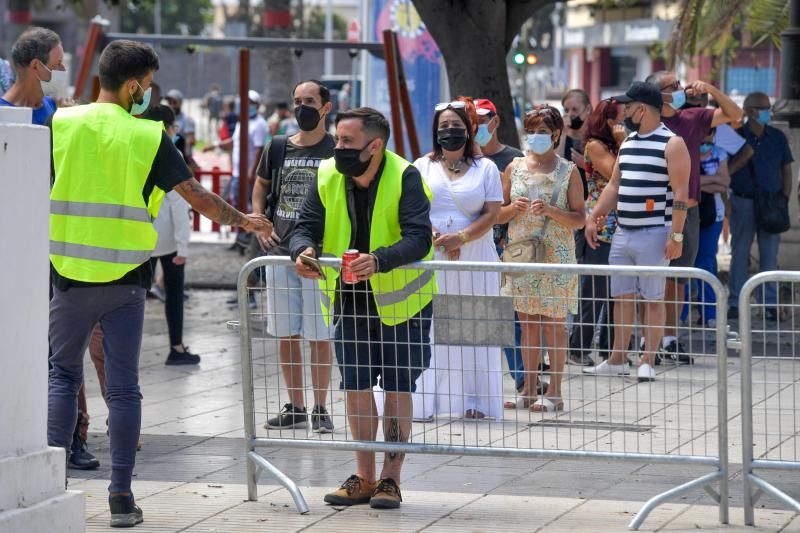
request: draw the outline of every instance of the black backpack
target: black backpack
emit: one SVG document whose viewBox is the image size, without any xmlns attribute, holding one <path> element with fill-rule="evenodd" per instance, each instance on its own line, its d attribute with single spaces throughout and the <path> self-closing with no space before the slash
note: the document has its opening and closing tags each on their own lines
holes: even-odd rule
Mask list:
<svg viewBox="0 0 800 533">
<path fill-rule="evenodd" d="M 270 191 L 267 195 L 265 213 L 266 217 L 272 222 L 277 206 L 280 193 L 280 181 L 281 171 L 285 156 L 288 139 L 287 135 L 276 135 L 271 142 L 266 155 L 267 159 L 267 171 L 270 177 L 271 183 Z"/>
</svg>

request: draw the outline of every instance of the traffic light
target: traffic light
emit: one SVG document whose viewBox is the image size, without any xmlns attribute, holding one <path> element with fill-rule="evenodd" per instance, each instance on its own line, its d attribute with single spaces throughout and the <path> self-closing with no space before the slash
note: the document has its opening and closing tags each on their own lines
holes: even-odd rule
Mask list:
<svg viewBox="0 0 800 533">
<path fill-rule="evenodd" d="M 533 53 L 529 53 L 526 58 L 528 65 L 535 65 L 538 61 L 538 60 L 537 56 Z"/>
<path fill-rule="evenodd" d="M 519 52 L 514 55 L 513 59 L 516 65 L 522 65 L 525 61 L 525 56 L 523 53 Z"/>
</svg>

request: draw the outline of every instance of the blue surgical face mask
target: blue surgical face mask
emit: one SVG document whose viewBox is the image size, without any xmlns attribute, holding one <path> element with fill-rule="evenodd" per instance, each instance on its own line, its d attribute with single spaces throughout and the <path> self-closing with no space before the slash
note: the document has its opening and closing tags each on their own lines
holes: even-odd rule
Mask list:
<svg viewBox="0 0 800 533">
<path fill-rule="evenodd" d="M 553 144 L 551 136 L 547 134 L 537 133 L 527 135 L 527 143 L 529 150 L 538 155 L 542 155 L 548 152 L 551 148 Z"/>
<path fill-rule="evenodd" d="M 137 86 L 142 90 L 143 94 L 142 100 L 140 102 L 136 102 L 134 94 L 130 95 L 132 99 L 132 104 L 131 108 L 129 112 L 132 115 L 139 115 L 143 113 L 148 109 L 151 97 L 152 87 L 151 87 L 146 90 L 145 91 L 137 81 Z"/>
<path fill-rule="evenodd" d="M 475 138 L 476 142 L 482 147 L 487 145 L 491 141 L 492 135 L 489 131 L 488 124 L 479 124 L 477 132 Z"/>
<path fill-rule="evenodd" d="M 770 125 L 772 117 L 772 113 L 771 109 L 761 109 L 758 113 L 757 122 L 763 126 Z"/>
<path fill-rule="evenodd" d="M 713 147 L 714 147 L 713 143 L 702 143 L 699 148 L 700 153 L 702 154 L 706 154 L 712 151 Z"/>
<path fill-rule="evenodd" d="M 175 145 L 179 139 L 179 135 L 178 134 L 175 134 L 174 136 L 173 134 L 172 141 Z"/>
<path fill-rule="evenodd" d="M 259 104 L 250 104 L 248 110 L 249 108 L 249 118 L 253 118 L 257 115 L 259 106 L 257 105 Z"/>
<path fill-rule="evenodd" d="M 680 109 L 685 105 L 686 101 L 686 95 L 684 90 L 679 90 L 672 93 L 672 101 L 669 105 L 676 110 Z"/>
</svg>

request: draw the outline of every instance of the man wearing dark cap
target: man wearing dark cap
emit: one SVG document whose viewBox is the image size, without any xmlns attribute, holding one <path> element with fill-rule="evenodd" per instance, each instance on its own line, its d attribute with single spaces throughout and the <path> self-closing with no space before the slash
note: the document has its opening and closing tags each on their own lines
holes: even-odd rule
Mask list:
<svg viewBox="0 0 800 533">
<path fill-rule="evenodd" d="M 624 105 L 626 127 L 632 132 L 622 144 L 610 181 L 603 191 L 593 211 L 587 214 L 585 232 L 587 243 L 592 248 L 598 247 L 597 230 L 613 207 L 617 209 L 618 223 L 609 256 L 609 265 L 664 266 L 682 254 L 683 230 L 686 219 L 690 165 L 690 157 L 685 143 L 661 122 L 660 115 L 663 100 L 658 87 L 644 82 L 634 82 L 626 93 L 614 99 Z M 630 371 L 625 352 L 635 316 L 635 297 L 643 301 L 645 332 L 645 349 L 638 372 L 639 382 L 649 382 L 655 379 L 654 361 L 665 323 L 664 291 L 666 279 L 657 277 L 612 276 L 610 291 L 615 300 L 614 311 L 615 334 L 613 351 L 608 360 L 595 367 L 583 369 L 584 373 L 599 375 L 627 375 Z"/>
</svg>

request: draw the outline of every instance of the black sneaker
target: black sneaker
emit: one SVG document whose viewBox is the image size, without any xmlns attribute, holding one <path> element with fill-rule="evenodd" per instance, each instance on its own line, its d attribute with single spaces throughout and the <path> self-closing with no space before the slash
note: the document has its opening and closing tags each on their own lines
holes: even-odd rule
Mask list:
<svg viewBox="0 0 800 533">
<path fill-rule="evenodd" d="M 127 528 L 132 527 L 143 522 L 143 515 L 142 511 L 135 503 L 133 495 L 109 496 L 109 504 L 111 516 L 110 527 L 115 528 Z"/>
<path fill-rule="evenodd" d="M 172 348 L 170 350 L 168 357 L 165 362 L 165 365 L 187 365 L 198 364 L 201 359 L 198 355 L 190 353 L 188 347 L 184 347 L 184 352 L 179 352 Z"/>
<path fill-rule="evenodd" d="M 308 419 L 305 408 L 301 409 L 294 406 L 290 403 L 284 405 L 280 414 L 273 418 L 269 419 L 265 425 L 266 429 L 297 429 L 306 428 Z"/>
<path fill-rule="evenodd" d="M 96 470 L 100 465 L 99 460 L 88 451 L 86 443 L 82 441 L 79 437 L 74 437 L 71 445 L 68 463 L 68 468 L 80 470 Z"/>
<path fill-rule="evenodd" d="M 567 362 L 572 365 L 579 366 L 593 366 L 595 365 L 594 361 L 588 354 L 580 353 L 570 353 Z"/>
<path fill-rule="evenodd" d="M 334 426 L 328 413 L 324 406 L 318 405 L 313 408 L 311 415 L 312 431 L 316 433 L 332 433 L 334 430 Z"/>
<path fill-rule="evenodd" d="M 682 344 L 674 340 L 665 347 L 662 344 L 656 356 L 657 361 L 662 360 L 665 362 L 680 365 L 690 365 L 694 364 L 694 359 L 686 351 Z"/>
</svg>

